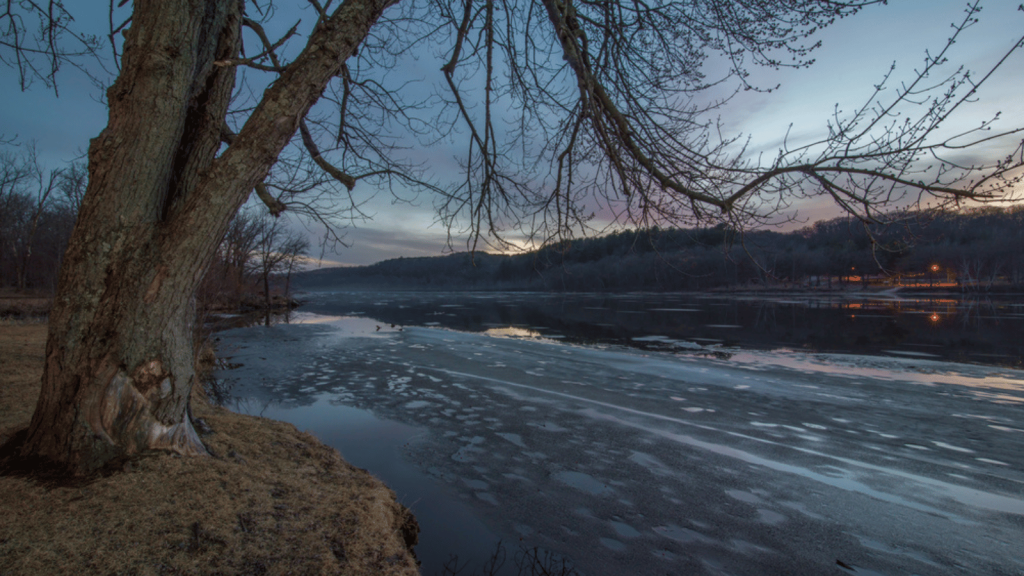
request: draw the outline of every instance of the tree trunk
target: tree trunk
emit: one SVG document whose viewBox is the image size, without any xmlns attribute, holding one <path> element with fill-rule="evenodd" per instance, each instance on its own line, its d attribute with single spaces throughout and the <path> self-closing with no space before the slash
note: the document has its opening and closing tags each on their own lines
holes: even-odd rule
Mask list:
<svg viewBox="0 0 1024 576">
<path fill-rule="evenodd" d="M 233 215 L 271 168 L 303 117 L 388 4 L 380 0 L 348 0 L 312 33 L 304 51 L 267 90 L 233 143 L 218 156 L 222 130 L 236 70 L 213 62 L 238 57 L 243 0 L 184 0 L 136 2 L 131 27 L 126 33 L 120 76 L 108 92 L 110 110 L 107 128 L 89 144 L 89 185 L 63 264 L 50 322 L 41 394 L 22 448 L 22 456 L 43 458 L 82 475 L 142 450 L 163 449 L 194 456 L 206 453 L 188 418 L 188 401 L 195 378 L 193 341 L 194 299 L 198 286 Z"/>
<path fill-rule="evenodd" d="M 211 251 L 196 247 L 175 252 L 172 245 L 182 236 L 215 235 L 217 228 L 212 220 L 202 230 L 180 230 L 171 214 L 195 192 L 199 173 L 209 168 L 220 141 L 220 126 L 234 83 L 234 71 L 213 66 L 214 59 L 231 58 L 238 52 L 240 4 L 197 0 L 186 3 L 153 3 L 136 7 L 131 29 L 126 32 L 121 76 L 108 91 L 110 110 L 107 128 L 89 144 L 89 186 L 67 251 L 50 320 L 42 392 L 22 451 L 66 465 L 75 472 L 89 472 L 116 458 L 152 448 L 164 448 L 185 454 L 206 453 L 187 416 L 189 394 L 194 380 L 193 350 L 194 296 Z M 206 244 L 215 245 L 217 237 L 207 239 Z"/>
</svg>

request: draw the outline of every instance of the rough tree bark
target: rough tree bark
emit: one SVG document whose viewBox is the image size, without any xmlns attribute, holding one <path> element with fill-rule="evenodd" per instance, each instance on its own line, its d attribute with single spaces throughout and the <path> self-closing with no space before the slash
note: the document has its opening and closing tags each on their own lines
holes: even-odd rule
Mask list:
<svg viewBox="0 0 1024 576">
<path fill-rule="evenodd" d="M 136 1 L 131 28 L 126 32 L 121 74 L 108 93 L 110 109 L 107 128 L 89 144 L 89 185 L 63 266 L 50 320 L 41 395 L 22 448 L 23 456 L 43 458 L 83 475 L 131 454 L 150 449 L 165 449 L 184 454 L 206 454 L 188 418 L 189 395 L 195 379 L 192 336 L 195 292 L 229 222 L 255 185 L 262 181 L 308 110 L 389 3 L 381 0 L 347 0 L 311 34 L 303 52 L 270 87 L 230 146 L 218 154 L 228 102 L 234 84 L 235 68 L 214 63 L 238 57 L 243 0 Z"/>
</svg>

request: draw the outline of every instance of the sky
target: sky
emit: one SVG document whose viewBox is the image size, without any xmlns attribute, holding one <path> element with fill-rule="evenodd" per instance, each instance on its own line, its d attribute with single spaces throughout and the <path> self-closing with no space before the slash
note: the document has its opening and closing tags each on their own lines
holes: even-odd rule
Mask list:
<svg viewBox="0 0 1024 576">
<path fill-rule="evenodd" d="M 962 18 L 966 0 L 891 0 L 887 6 L 870 6 L 855 17 L 845 19 L 819 33 L 823 46 L 814 54 L 815 64 L 809 69 L 756 72 L 754 82 L 761 87 L 781 86 L 770 94 L 742 92 L 718 113 L 727 134 L 750 136 L 750 149 L 773 156 L 787 131 L 792 142 L 822 135 L 835 106 L 847 111 L 862 103 L 894 62 L 896 79 L 910 78 L 923 61 L 925 49 L 939 50 L 951 33 L 951 23 Z M 38 83 L 26 92 L 20 92 L 14 71 L 0 66 L 0 136 L 35 142 L 42 161 L 52 167 L 81 156 L 106 123 L 106 110 L 99 100 L 99 90 L 83 75 L 68 67 L 58 78 L 60 97 Z M 448 231 L 437 219 L 430 196 L 402 194 L 413 201 L 398 202 L 388 193 L 376 193 L 362 208 L 373 220 L 358 222 L 344 230 L 347 248 L 324 254 L 324 265 L 363 265 L 394 257 L 441 255 L 447 251 Z M 979 71 L 986 70 L 1014 44 L 1024 29 L 1024 15 L 1017 0 L 986 0 L 978 23 L 965 33 L 957 45 L 952 60 Z M 1001 110 L 1004 126 L 1024 126 L 1024 106 L 1020 105 L 1024 74 L 1024 54 L 1016 52 L 978 96 L 978 101 L 958 117 L 959 126 L 973 126 Z M 830 201 L 806 200 L 792 208 L 797 221 L 788 228 L 841 214 Z M 416 150 L 426 164 L 448 171 L 454 165 L 449 147 Z M 107 11 L 75 14 L 78 24 L 102 32 Z M 433 64 L 421 74 L 441 76 Z M 464 239 L 454 238 L 453 248 L 464 249 Z M 288 2 L 278 2 L 284 12 Z"/>
</svg>

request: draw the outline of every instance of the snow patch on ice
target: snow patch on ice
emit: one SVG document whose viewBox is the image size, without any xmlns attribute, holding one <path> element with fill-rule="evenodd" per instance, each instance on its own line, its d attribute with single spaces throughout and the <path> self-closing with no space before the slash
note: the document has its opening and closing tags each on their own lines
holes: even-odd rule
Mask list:
<svg viewBox="0 0 1024 576">
<path fill-rule="evenodd" d="M 670 525 L 654 527 L 653 531 L 658 534 L 665 537 L 685 544 L 694 543 L 709 543 L 714 541 L 699 532 L 672 524 L 668 524 Z"/>
<path fill-rule="evenodd" d="M 515 445 L 523 448 L 527 447 L 523 441 L 520 435 L 511 433 L 496 433 L 496 435 Z"/>
<path fill-rule="evenodd" d="M 935 445 L 946 449 L 964 453 L 974 453 L 974 450 L 956 446 L 946 443 L 938 441 L 931 441 Z"/>
<path fill-rule="evenodd" d="M 613 529 L 620 537 L 627 538 L 635 538 L 641 536 L 641 533 L 632 526 L 626 523 L 618 521 L 609 521 Z"/>
<path fill-rule="evenodd" d="M 599 540 L 602 545 L 614 551 L 619 552 L 626 550 L 627 546 L 623 543 L 617 540 L 603 537 L 599 539 Z"/>
<path fill-rule="evenodd" d="M 579 490 L 598 496 L 605 496 L 613 494 L 614 491 L 604 483 L 585 473 L 572 471 L 564 471 L 553 474 L 552 478 Z"/>
</svg>

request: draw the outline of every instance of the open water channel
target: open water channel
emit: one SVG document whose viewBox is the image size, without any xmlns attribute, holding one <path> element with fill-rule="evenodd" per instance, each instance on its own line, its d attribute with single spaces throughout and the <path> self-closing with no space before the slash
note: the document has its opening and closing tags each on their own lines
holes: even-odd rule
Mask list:
<svg viewBox="0 0 1024 576">
<path fill-rule="evenodd" d="M 464 575 L 488 571 L 484 565 L 501 541 L 504 563 L 498 574 L 517 574 L 520 566 L 571 566 L 580 574 L 1024 574 L 1024 371 L 1024 301 L 883 296 L 726 298 L 684 294 L 330 293 L 315 293 L 289 323 L 220 332 L 219 353 L 237 368 L 218 372 L 228 407 L 294 423 L 339 449 L 346 459 L 382 478 L 415 513 L 423 529 L 417 552 L 426 575 L 454 572 L 453 554 Z"/>
</svg>

